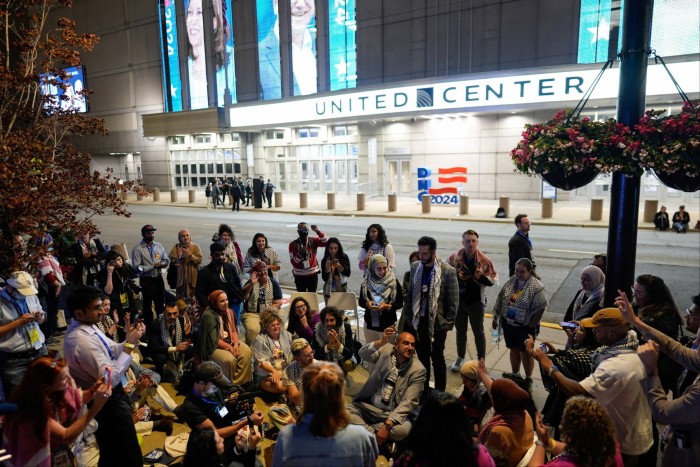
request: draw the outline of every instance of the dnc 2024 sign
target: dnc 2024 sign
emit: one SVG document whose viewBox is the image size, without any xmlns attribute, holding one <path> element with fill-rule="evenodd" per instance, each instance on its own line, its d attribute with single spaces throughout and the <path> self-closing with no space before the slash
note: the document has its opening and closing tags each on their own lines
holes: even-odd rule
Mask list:
<svg viewBox="0 0 700 467">
<path fill-rule="evenodd" d="M 441 204 L 446 205 L 459 203 L 459 187 L 463 184 L 467 183 L 467 167 L 457 167 L 439 168 L 437 173 L 438 177 L 437 181 L 442 186 L 436 187 L 432 187 L 432 171 L 430 168 L 420 167 L 417 172 L 418 182 L 418 200 L 422 202 L 422 196 L 427 194 L 431 196 L 431 204 Z"/>
</svg>

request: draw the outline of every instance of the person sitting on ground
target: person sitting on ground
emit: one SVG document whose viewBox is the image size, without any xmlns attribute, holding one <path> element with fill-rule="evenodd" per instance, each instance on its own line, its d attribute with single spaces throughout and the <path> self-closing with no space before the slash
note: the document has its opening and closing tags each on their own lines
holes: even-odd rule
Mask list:
<svg viewBox="0 0 700 467">
<path fill-rule="evenodd" d="M 493 380 L 490 388 L 490 392 L 495 414 L 489 421 L 485 423 L 478 436 L 479 442 L 485 445 L 494 459 L 504 461 L 504 465 L 515 467 L 523 461 L 527 462 L 533 451 L 534 434 L 533 423 L 531 418 L 527 411 L 530 397 L 527 391 L 521 388 L 512 380 L 505 378 Z"/>
<path fill-rule="evenodd" d="M 669 215 L 668 215 L 666 206 L 662 205 L 660 211 L 655 214 L 653 222 L 654 222 L 655 226 L 658 230 L 663 231 L 667 230 L 670 226 Z"/>
<path fill-rule="evenodd" d="M 395 275 L 393 268 L 389 268 L 387 259 L 382 254 L 374 254 L 369 261 L 367 272 L 363 279 L 358 300 L 360 306 L 366 310 L 364 316 L 365 321 L 364 332 L 365 341 L 373 341 L 382 337 L 384 329 L 390 326 L 395 326 L 397 322 L 397 311 L 403 307 L 403 292 L 402 287 Z"/>
<path fill-rule="evenodd" d="M 165 311 L 151 324 L 149 340 L 149 353 L 156 367 L 156 372 L 163 377 L 163 381 L 177 384 L 182 376 L 185 361 L 192 357 L 192 343 L 186 326 L 184 317 L 180 315 L 177 303 L 171 302 L 165 304 Z"/>
<path fill-rule="evenodd" d="M 209 361 L 200 364 L 194 374 L 194 386 L 181 405 L 176 411 L 178 418 L 184 422 L 193 430 L 201 430 L 207 428 L 215 429 L 219 436 L 228 442 L 229 449 L 234 445 L 233 439 L 238 431 L 250 424 L 261 426 L 263 419 L 263 414 L 259 411 L 253 409 L 253 413 L 242 419 L 238 420 L 238 414 L 234 414 L 226 408 L 226 401 L 221 390 L 230 387 L 231 383 L 223 374 L 221 368 L 214 362 Z"/>
<path fill-rule="evenodd" d="M 224 376 L 237 385 L 243 385 L 251 381 L 252 377 L 251 370 L 251 348 L 241 340 L 237 330 L 237 322 L 233 310 L 230 309 L 227 294 L 220 289 L 211 293 L 208 298 L 209 306 L 201 316 L 199 336 L 196 342 L 194 350 L 195 362 L 215 361 L 223 370 Z"/>
<path fill-rule="evenodd" d="M 584 318 L 592 317 L 594 313 L 603 307 L 603 302 L 605 294 L 605 275 L 601 269 L 596 266 L 589 265 L 582 270 L 580 278 L 581 288 L 576 294 L 565 314 L 564 321 L 579 321 Z"/>
<path fill-rule="evenodd" d="M 279 309 L 282 304 L 283 295 L 282 290 L 278 282 L 274 279 L 269 277 L 266 263 L 259 261 L 253 265 L 250 279 L 246 283 L 243 287 L 243 298 L 245 301 L 244 312 L 240 318 L 246 330 L 245 340 L 248 345 L 252 345 L 261 328 L 260 321 L 260 312 L 266 308 L 271 307 Z"/>
<path fill-rule="evenodd" d="M 412 428 L 407 441 L 408 448 L 394 464 L 395 467 L 466 466 L 495 467 L 495 463 L 484 446 L 473 441 L 471 433 L 471 421 L 463 409 L 461 404 L 453 395 L 435 390 L 425 402 Z"/>
<path fill-rule="evenodd" d="M 639 330 L 647 341 L 647 344 L 640 346 L 636 351 L 646 370 L 646 378 L 640 381 L 649 403 L 654 421 L 670 426 L 662 461 L 663 466 L 680 465 L 698 465 L 700 461 L 700 419 L 697 415 L 700 411 L 700 379 L 696 376 L 693 382 L 682 391 L 673 401 L 669 401 L 663 389 L 660 378 L 659 353 L 661 351 L 675 361 L 683 365 L 686 370 L 700 372 L 700 329 L 696 328 L 696 336 L 693 348 L 689 349 L 660 331 L 650 326 L 634 314 L 626 295 L 620 291 L 615 303 L 625 320 Z M 694 316 L 699 312 L 700 297 L 696 296 L 694 300 Z M 682 374 L 678 381 L 680 386 L 685 378 Z"/>
<path fill-rule="evenodd" d="M 549 452 L 554 457 L 545 465 L 561 467 L 624 467 L 622 457 L 616 442 L 615 427 L 609 415 L 603 406 L 594 399 L 581 396 L 574 396 L 567 402 L 561 422 L 561 441 L 554 440 L 550 435 L 551 428 L 543 423 L 541 416 L 537 417 L 536 428 L 538 439 L 535 450 L 529 465 L 542 465 L 545 461 L 545 452 Z"/>
<path fill-rule="evenodd" d="M 320 362 L 308 366 L 302 376 L 302 383 L 304 399 L 303 412 L 297 423 L 285 426 L 279 433 L 273 457 L 273 466 L 321 465 L 374 467 L 378 454 L 377 442 L 373 436 L 360 426 L 351 425 L 344 400 L 345 376 L 336 363 Z"/>
<path fill-rule="evenodd" d="M 89 388 L 83 391 L 79 389 L 69 374 L 67 361 L 53 356 L 40 356 L 31 362 L 22 380 L 10 396 L 10 402 L 17 405 L 17 412 L 6 417 L 3 431 L 4 437 L 2 446 L 11 456 L 13 465 L 47 467 L 55 465 L 61 460 L 68 465 L 78 460 L 82 466 L 87 459 L 81 455 L 74 443 L 83 433 L 96 415 L 103 407 L 111 394 L 111 385 L 102 379 Z M 85 407 L 88 402 L 92 402 L 89 408 Z M 88 432 L 95 432 L 93 427 Z"/>
<path fill-rule="evenodd" d="M 102 300 L 102 304 L 100 312 L 100 319 L 96 325 L 101 332 L 116 343 L 119 343 L 120 339 L 119 340 L 118 326 L 120 322 L 119 315 L 117 310 L 111 310 L 111 300 L 108 295 L 103 295 Z M 127 322 L 130 317 L 130 314 L 128 312 L 124 315 Z M 125 328 L 129 328 L 128 323 Z M 110 310 L 112 314 L 110 318 Z"/>
<path fill-rule="evenodd" d="M 279 281 L 278 272 L 281 268 L 281 261 L 276 250 L 269 246 L 267 238 L 263 233 L 256 233 L 252 241 L 252 245 L 247 251 L 245 261 L 244 272 L 248 274 L 252 274 L 252 268 L 256 262 L 260 261 L 264 262 L 267 266 L 270 277 Z"/>
<path fill-rule="evenodd" d="M 685 205 L 680 205 L 678 211 L 673 214 L 672 221 L 673 226 L 674 230 L 678 233 L 687 233 L 689 227 L 690 221 L 690 217 L 687 211 L 685 211 Z"/>
<path fill-rule="evenodd" d="M 352 327 L 349 323 L 343 320 L 340 311 L 335 307 L 325 307 L 320 314 L 320 321 L 316 327 L 315 336 L 313 343 L 313 347 L 318 360 L 334 362 L 340 366 L 346 374 L 354 369 L 357 364 L 357 362 L 354 356 Z"/>
<path fill-rule="evenodd" d="M 256 448 L 262 437 L 255 426 L 247 438 L 246 450 L 239 450 L 238 434 L 235 447 L 226 450 L 224 440 L 214 428 L 193 429 L 189 436 L 185 456 L 181 467 L 198 467 L 202 466 L 215 467 L 263 467 L 256 454 Z M 245 430 L 244 427 L 239 433 Z"/>
<path fill-rule="evenodd" d="M 403 441 L 410 433 L 412 426 L 410 416 L 418 406 L 423 389 L 426 376 L 426 369 L 415 355 L 416 341 L 410 332 L 399 333 L 395 346 L 389 343 L 396 333 L 394 328 L 390 327 L 385 330 L 382 338 L 364 345 L 359 351 L 360 357 L 374 364 L 365 383 L 347 408 L 350 414 L 350 422 L 364 426 L 367 430 L 374 433 L 380 447 L 388 441 L 395 442 Z"/>
<path fill-rule="evenodd" d="M 307 300 L 301 296 L 297 296 L 292 301 L 289 308 L 289 314 L 287 326 L 287 330 L 294 335 L 307 339 L 309 341 L 313 340 L 315 329 L 320 321 L 320 315 L 317 310 L 313 310 Z"/>
<path fill-rule="evenodd" d="M 128 396 L 132 409 L 132 417 L 138 434 L 142 436 L 148 436 L 154 431 L 164 432 L 168 436 L 172 435 L 174 417 L 162 413 L 161 409 L 153 409 L 148 402 L 149 398 L 158 404 L 163 409 L 172 413 L 178 405 L 160 384 L 161 376 L 157 373 L 143 367 L 133 359 L 125 375 L 127 382 L 123 389 Z"/>
<path fill-rule="evenodd" d="M 255 378 L 261 389 L 266 392 L 276 394 L 282 394 L 286 392 L 286 386 L 284 369 L 292 362 L 291 344 L 293 339 L 291 334 L 282 328 L 282 320 L 276 308 L 270 307 L 263 310 L 260 317 L 260 322 L 262 330 L 257 336 L 253 344 L 253 352 L 255 359 Z"/>
<path fill-rule="evenodd" d="M 301 413 L 303 406 L 302 373 L 312 363 L 320 362 L 314 358 L 314 350 L 306 339 L 302 338 L 297 338 L 292 342 L 291 349 L 293 357 L 292 363 L 285 368 L 285 373 L 287 389 L 288 402 L 287 404 L 294 414 L 296 418 Z"/>
<path fill-rule="evenodd" d="M 493 406 L 487 388 L 479 375 L 478 361 L 467 361 L 460 367 L 460 374 L 463 385 L 463 390 L 458 400 L 464 409 L 467 419 L 466 427 L 468 436 L 475 438 L 477 436 L 483 420 L 488 410 Z"/>
</svg>

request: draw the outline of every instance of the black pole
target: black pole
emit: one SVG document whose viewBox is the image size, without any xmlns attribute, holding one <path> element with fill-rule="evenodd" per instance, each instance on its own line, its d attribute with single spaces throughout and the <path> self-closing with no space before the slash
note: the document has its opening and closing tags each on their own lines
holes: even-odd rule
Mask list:
<svg viewBox="0 0 700 467">
<path fill-rule="evenodd" d="M 640 176 L 628 177 L 616 171 L 612 177 L 611 197 L 605 289 L 605 306 L 613 306 L 618 289 L 627 292 L 630 297 L 630 286 L 634 283 L 639 210 Z M 617 121 L 632 127 L 645 112 L 645 100 L 648 52 L 650 41 L 653 0 L 626 0 L 624 4 L 621 37 L 621 55 L 619 89 L 617 108 Z"/>
</svg>

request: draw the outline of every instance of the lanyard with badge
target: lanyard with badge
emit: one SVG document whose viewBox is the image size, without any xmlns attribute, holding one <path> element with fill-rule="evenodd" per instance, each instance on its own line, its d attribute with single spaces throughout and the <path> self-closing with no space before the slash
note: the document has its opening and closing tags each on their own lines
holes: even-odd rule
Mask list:
<svg viewBox="0 0 700 467">
<path fill-rule="evenodd" d="M 35 322 L 31 322 L 24 326 L 25 327 L 30 344 L 34 349 L 41 349 L 43 343 L 40 336 L 38 324 Z M 29 313 L 28 306 L 25 299 L 15 299 L 11 297 L 13 303 L 17 311 L 18 315 L 18 319 L 25 314 Z"/>
</svg>

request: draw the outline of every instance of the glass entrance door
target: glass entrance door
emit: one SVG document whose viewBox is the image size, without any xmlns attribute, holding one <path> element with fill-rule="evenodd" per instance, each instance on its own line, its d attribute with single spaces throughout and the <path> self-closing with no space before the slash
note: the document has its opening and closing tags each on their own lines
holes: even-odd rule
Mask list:
<svg viewBox="0 0 700 467">
<path fill-rule="evenodd" d="M 394 160 L 388 160 L 389 171 L 388 169 L 388 181 L 389 193 L 395 193 L 398 195 L 409 195 L 411 190 L 410 183 L 411 183 L 410 170 L 410 159 L 392 159 Z"/>
</svg>

